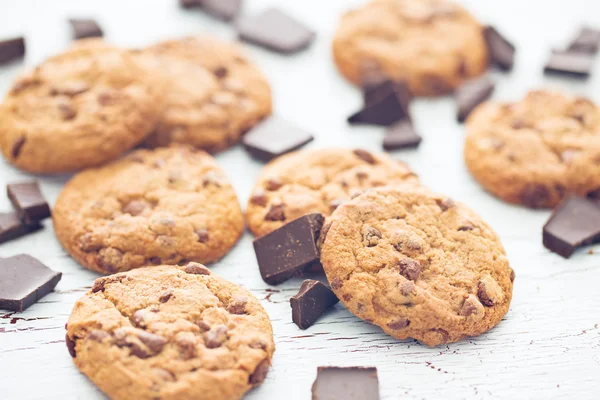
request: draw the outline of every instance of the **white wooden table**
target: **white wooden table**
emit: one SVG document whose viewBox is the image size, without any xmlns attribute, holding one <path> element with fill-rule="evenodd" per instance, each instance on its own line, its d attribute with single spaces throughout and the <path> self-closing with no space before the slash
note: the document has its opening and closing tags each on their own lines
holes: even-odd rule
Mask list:
<svg viewBox="0 0 600 400">
<path fill-rule="evenodd" d="M 418 100 L 412 113 L 424 140 L 419 149 L 393 154 L 409 163 L 429 187 L 465 202 L 481 214 L 499 232 L 517 276 L 511 310 L 497 328 L 480 337 L 437 348 L 428 348 L 412 340 L 397 341 L 353 316 L 339 304 L 308 331 L 301 331 L 292 323 L 288 298 L 294 294 L 302 281 L 298 278 L 272 289 L 261 280 L 248 234 L 213 271 L 251 290 L 262 302 L 272 319 L 277 347 L 272 369 L 264 385 L 247 396 L 251 400 L 310 399 L 310 388 L 319 365 L 378 366 L 382 399 L 487 398 L 557 398 L 598 399 L 600 394 L 600 248 L 594 252 L 580 251 L 567 261 L 545 249 L 541 243 L 541 229 L 550 212 L 533 211 L 504 204 L 484 192 L 469 176 L 462 161 L 463 128 L 455 123 L 453 99 Z M 78 266 L 58 245 L 49 220 L 44 231 L 0 246 L 0 257 L 28 252 L 64 275 L 55 291 L 20 315 L 0 311 L 0 399 L 99 399 L 104 397 L 74 366 L 64 345 L 64 326 L 75 300 L 89 288 L 97 275 Z M 318 30 L 318 39 L 308 51 L 288 58 L 248 46 L 256 62 L 263 67 L 273 84 L 276 113 L 314 132 L 316 139 L 309 147 L 350 146 L 376 151 L 381 149 L 382 130 L 377 128 L 350 128 L 344 119 L 361 104 L 360 94 L 339 76 L 330 58 L 330 41 L 340 12 L 361 1 L 337 0 L 307 0 L 301 1 L 247 0 L 246 12 L 258 11 L 268 4 L 279 4 Z M 68 45 L 70 32 L 65 20 L 71 16 L 95 16 L 105 30 L 108 40 L 126 46 L 142 46 L 159 40 L 204 32 L 232 38 L 232 28 L 199 12 L 179 10 L 175 0 L 114 0 L 94 1 L 0 0 L 0 38 L 24 31 L 27 37 L 28 53 L 25 63 L 31 66 Z M 495 98 L 516 99 L 531 87 L 550 86 L 586 94 L 599 101 L 600 64 L 595 77 L 585 84 L 545 79 L 540 70 L 551 47 L 564 45 L 582 21 L 600 27 L 600 4 L 595 0 L 470 0 L 464 1 L 481 20 L 496 25 L 519 45 L 515 72 L 494 75 L 498 82 Z M 216 156 L 235 184 L 244 205 L 261 164 L 250 159 L 241 148 L 235 148 Z M 43 192 L 53 203 L 67 177 L 43 177 Z M 0 92 L 4 93 L 23 65 L 19 63 L 0 68 Z M 29 177 L 0 160 L 0 189 L 8 182 Z M 0 210 L 10 210 L 9 200 L 0 195 Z"/>
</svg>

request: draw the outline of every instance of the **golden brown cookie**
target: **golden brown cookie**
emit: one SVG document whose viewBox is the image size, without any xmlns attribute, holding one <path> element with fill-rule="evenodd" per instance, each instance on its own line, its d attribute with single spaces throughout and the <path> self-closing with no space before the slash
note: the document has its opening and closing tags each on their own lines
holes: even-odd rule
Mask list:
<svg viewBox="0 0 600 400">
<path fill-rule="evenodd" d="M 161 106 L 160 100 L 150 85 L 148 75 L 126 51 L 95 40 L 96 45 L 77 45 L 66 52 L 49 59 L 30 72 L 17 79 L 0 107 L 0 149 L 9 162 L 26 171 L 43 174 L 70 172 L 104 163 L 113 159 L 138 144 L 154 129 Z"/>
<path fill-rule="evenodd" d="M 164 146 L 174 142 L 188 144 L 213 152 L 222 150 L 238 142 L 242 135 L 258 122 L 271 113 L 271 90 L 262 72 L 249 61 L 237 45 L 207 37 L 189 37 L 178 40 L 171 40 L 154 45 L 137 54 L 138 59 L 154 74 L 156 78 L 166 89 L 164 95 L 166 105 L 154 134 L 148 138 L 147 144 L 151 146 Z"/>
<path fill-rule="evenodd" d="M 498 324 L 508 310 L 511 301 L 514 275 L 498 236 L 481 218 L 465 206 L 420 187 L 386 187 L 373 189 L 341 205 L 326 222 L 321 234 L 321 260 L 328 279 L 336 295 L 350 311 L 362 319 L 378 326 L 397 339 L 414 338 L 430 346 L 453 342 L 468 336 L 480 335 Z"/>
<path fill-rule="evenodd" d="M 418 178 L 404 163 L 394 160 L 383 154 L 373 154 L 361 149 L 329 148 L 295 152 L 280 157 L 268 163 L 258 178 L 248 203 L 246 214 L 249 229 L 257 236 L 262 236 L 303 215 L 318 212 L 327 216 L 344 201 L 360 194 L 366 189 L 388 184 L 411 183 L 418 184 Z"/>
<path fill-rule="evenodd" d="M 514 103 L 488 102 L 476 109 L 468 119 L 464 153 L 465 161 L 473 177 L 488 191 L 506 201 L 535 208 L 554 207 L 569 193 L 600 199 L 600 108 L 586 98 L 569 96 L 549 91 L 532 91 L 521 101 Z"/>
<path fill-rule="evenodd" d="M 66 341 L 75 365 L 110 398 L 116 400 L 146 399 L 179 400 L 240 400 L 248 390 L 261 384 L 267 375 L 275 347 L 269 317 L 257 299 L 246 290 L 213 274 L 201 264 L 191 263 L 184 267 L 149 267 L 97 279 L 92 289 L 76 302 L 68 322 Z"/>
<path fill-rule="evenodd" d="M 203 151 L 188 147 L 172 147 L 153 150 L 139 150 L 122 159 L 100 168 L 87 170 L 77 175 L 69 181 L 58 198 L 53 213 L 55 232 L 63 247 L 80 263 L 87 268 L 105 273 L 113 273 L 149 265 L 174 264 L 189 261 L 207 263 L 216 261 L 228 252 L 241 236 L 244 226 L 242 213 L 234 190 L 228 179 L 212 157 Z"/>
<path fill-rule="evenodd" d="M 373 75 L 383 75 L 398 81 L 405 81 L 414 95 L 431 96 L 449 93 L 463 82 L 484 72 L 488 64 L 488 53 L 481 25 L 462 7 L 452 2 L 441 0 L 374 0 L 360 8 L 346 13 L 342 18 L 333 41 L 333 53 L 335 62 L 343 75 L 355 84 L 362 84 Z"/>
</svg>

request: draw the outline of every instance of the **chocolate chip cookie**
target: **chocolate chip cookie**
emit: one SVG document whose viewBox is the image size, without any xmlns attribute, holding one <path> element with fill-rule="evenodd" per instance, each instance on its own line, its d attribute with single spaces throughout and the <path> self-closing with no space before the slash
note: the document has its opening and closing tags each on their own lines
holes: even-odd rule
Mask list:
<svg viewBox="0 0 600 400">
<path fill-rule="evenodd" d="M 87 170 L 77 175 L 69 181 L 58 198 L 53 213 L 55 232 L 63 247 L 83 266 L 104 273 L 113 273 L 149 265 L 176 264 L 188 261 L 213 262 L 225 255 L 241 236 L 244 226 L 243 218 L 237 197 L 228 179 L 211 156 L 203 151 L 188 147 L 171 147 L 152 150 L 139 150 L 122 159 L 100 168 Z"/>
<path fill-rule="evenodd" d="M 98 165 L 116 158 L 122 153 L 140 143 L 154 128 L 161 105 L 160 99 L 151 87 L 148 73 L 124 50 L 96 41 L 94 45 L 77 45 L 65 52 L 47 60 L 33 70 L 17 79 L 0 107 L 0 149 L 7 160 L 16 166 L 27 171 L 41 174 L 64 173 Z"/>
<path fill-rule="evenodd" d="M 379 326 L 387 333 L 398 339 L 414 338 L 430 346 L 453 342 L 468 336 L 480 335 L 498 324 L 508 310 L 511 301 L 514 275 L 498 236 L 481 218 L 465 206 L 450 199 L 431 193 L 426 188 L 414 187 L 410 188 L 386 187 L 373 189 L 341 205 L 328 220 L 321 233 L 321 261 L 332 288 L 342 303 L 359 318 Z"/>
<path fill-rule="evenodd" d="M 246 290 L 212 274 L 206 267 L 197 263 L 191 263 L 184 267 L 149 267 L 97 279 L 92 289 L 76 302 L 68 322 L 66 340 L 68 349 L 76 366 L 112 399 L 163 399 L 232 400 L 241 399 L 248 390 L 261 384 L 267 375 L 275 347 L 269 318 L 259 301 Z"/>
<path fill-rule="evenodd" d="M 534 208 L 554 207 L 568 194 L 572 193 L 596 199 L 600 198 L 600 109 L 591 101 L 582 97 L 575 97 L 548 91 L 531 91 L 521 101 L 514 103 L 488 102 L 476 109 L 467 122 L 467 134 L 464 152 L 465 162 L 474 178 L 488 191 L 506 201 Z"/>
<path fill-rule="evenodd" d="M 246 215 L 249 228 L 256 236 L 262 236 L 303 215 L 311 213 L 321 213 L 327 216 L 343 202 L 362 193 L 366 189 L 383 185 L 407 183 L 418 184 L 418 178 L 404 163 L 394 160 L 383 154 L 373 154 L 365 150 L 357 149 L 328 148 L 291 153 L 275 159 L 266 166 L 259 177 L 248 203 Z"/>
<path fill-rule="evenodd" d="M 366 85 L 372 77 L 381 75 L 399 81 L 405 81 L 414 95 L 425 96 L 434 96 L 449 93 L 463 82 L 484 72 L 488 64 L 488 53 L 483 33 L 483 27 L 462 7 L 446 0 L 374 0 L 360 8 L 346 13 L 342 18 L 333 41 L 333 51 L 334 59 L 341 73 L 353 83 Z"/>
<path fill-rule="evenodd" d="M 222 150 L 238 142 L 242 135 L 271 112 L 272 105 L 270 87 L 261 71 L 249 61 L 239 47 L 232 43 L 223 42 L 209 37 L 188 37 L 183 39 L 166 41 L 152 46 L 136 55 L 155 75 L 162 87 L 166 87 L 164 98 L 166 105 L 155 131 L 147 140 L 149 146 L 163 146 L 173 142 L 184 143 L 213 152 Z"/>
</svg>

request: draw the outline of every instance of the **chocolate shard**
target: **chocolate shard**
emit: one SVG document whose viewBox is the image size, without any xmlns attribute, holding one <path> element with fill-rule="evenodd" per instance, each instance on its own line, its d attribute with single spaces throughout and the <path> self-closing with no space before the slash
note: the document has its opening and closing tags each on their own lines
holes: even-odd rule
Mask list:
<svg viewBox="0 0 600 400">
<path fill-rule="evenodd" d="M 281 53 L 288 54 L 297 52 L 309 46 L 313 41 L 316 35 L 314 31 L 309 28 L 299 21 L 276 8 L 269 8 L 257 16 L 239 18 L 237 25 L 238 35 L 241 40 Z"/>
<path fill-rule="evenodd" d="M 73 18 L 68 20 L 72 28 L 73 34 L 73 39 L 80 39 L 94 37 L 103 37 L 103 31 L 94 19 L 75 19 Z"/>
<path fill-rule="evenodd" d="M 338 298 L 327 286 L 320 282 L 315 280 L 305 280 L 302 284 L 298 293 L 294 296 L 290 298 L 290 303 L 292 310 L 292 321 L 301 329 L 306 329 L 313 325 L 320 316 L 329 308 L 339 302 Z"/>
<path fill-rule="evenodd" d="M 455 98 L 457 106 L 457 118 L 459 122 L 464 122 L 473 110 L 480 104 L 487 100 L 492 94 L 495 88 L 495 85 L 491 78 L 484 76 L 466 82 L 457 89 L 455 93 Z"/>
<path fill-rule="evenodd" d="M 403 120 L 391 126 L 386 130 L 383 142 L 383 148 L 386 150 L 395 150 L 409 148 L 414 148 L 418 147 L 422 140 L 421 136 L 416 132 L 412 124 L 409 120 Z"/>
<path fill-rule="evenodd" d="M 316 213 L 305 215 L 290 222 L 278 229 L 260 238 L 256 239 L 253 243 L 257 260 L 262 278 L 267 284 L 277 285 L 312 268 L 316 264 L 320 264 L 317 242 L 324 220 L 323 215 Z"/>
<path fill-rule="evenodd" d="M 268 161 L 276 157 L 297 149 L 312 141 L 315 138 L 309 133 L 277 117 L 272 116 L 262 122 L 255 127 L 243 137 L 243 143 L 246 150 L 253 156 L 264 161 Z"/>
<path fill-rule="evenodd" d="M 312 386 L 312 400 L 346 400 L 350 399 L 371 400 L 379 400 L 379 386 L 377 370 L 375 367 L 318 367 L 317 373 L 317 377 Z"/>
<path fill-rule="evenodd" d="M 488 49 L 491 63 L 503 70 L 508 71 L 512 70 L 514 64 L 515 46 L 504 37 L 492 26 L 487 26 L 484 30 L 484 35 Z"/>
<path fill-rule="evenodd" d="M 21 312 L 26 309 L 47 294 L 53 290 L 62 277 L 62 273 L 53 271 L 36 259 L 26 254 L 22 254 L 7 258 L 0 258 L 0 309 Z"/>
<path fill-rule="evenodd" d="M 600 242 L 600 205 L 592 201 L 581 197 L 571 196 L 564 200 L 553 212 L 550 218 L 544 226 L 543 231 L 543 243 L 545 247 L 565 258 L 569 258 L 578 247 Z"/>
<path fill-rule="evenodd" d="M 348 117 L 349 124 L 371 124 L 375 125 L 388 126 L 405 119 L 410 120 L 409 110 L 409 106 L 411 99 L 411 95 L 409 90 L 403 83 L 387 80 L 378 85 L 367 86 L 363 87 L 364 105 L 363 109 Z"/>
<path fill-rule="evenodd" d="M 39 223 L 27 224 L 20 220 L 15 213 L 0 213 L 0 244 L 23 236 L 41 229 L 42 227 Z"/>
<path fill-rule="evenodd" d="M 33 224 L 51 216 L 51 213 L 49 205 L 41 192 L 39 185 L 37 181 L 29 181 L 10 184 L 7 185 L 7 194 L 19 218 L 27 224 Z"/>
<path fill-rule="evenodd" d="M 23 37 L 17 37 L 0 41 L 0 63 L 6 63 L 16 59 L 21 58 L 25 55 L 25 41 Z"/>
<path fill-rule="evenodd" d="M 242 5 L 242 0 L 196 0 L 200 8 L 207 13 L 222 20 L 226 21 L 230 21 L 234 19 L 239 13 L 241 9 Z"/>
<path fill-rule="evenodd" d="M 600 42 L 600 30 L 595 29 L 588 27 L 582 27 L 576 38 L 571 42 L 567 49 L 568 51 L 588 53 L 593 55 L 597 53 Z"/>
<path fill-rule="evenodd" d="M 551 74 L 562 75 L 575 78 L 586 79 L 590 76 L 594 61 L 593 55 L 578 52 L 568 51 L 553 50 L 549 60 L 546 64 L 543 72 L 548 75 Z"/>
</svg>

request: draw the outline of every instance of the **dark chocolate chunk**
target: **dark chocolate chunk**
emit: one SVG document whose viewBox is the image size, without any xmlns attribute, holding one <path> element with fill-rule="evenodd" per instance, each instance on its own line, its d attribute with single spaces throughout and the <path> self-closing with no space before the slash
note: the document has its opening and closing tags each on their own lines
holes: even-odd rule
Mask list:
<svg viewBox="0 0 600 400">
<path fill-rule="evenodd" d="M 407 120 L 402 120 L 389 127 L 386 131 L 383 142 L 383 148 L 386 150 L 394 150 L 408 148 L 414 148 L 418 147 L 422 140 L 421 136 L 417 134 L 411 122 Z"/>
<path fill-rule="evenodd" d="M 514 64 L 515 46 L 512 44 L 505 38 L 492 26 L 487 26 L 484 31 L 484 35 L 488 49 L 491 63 L 503 70 L 508 71 L 512 69 Z"/>
<path fill-rule="evenodd" d="M 491 78 L 485 76 L 465 82 L 455 91 L 455 98 L 457 106 L 457 118 L 459 122 L 464 122 L 472 111 L 480 104 L 489 98 L 492 94 L 495 88 L 495 85 Z"/>
<path fill-rule="evenodd" d="M 9 184 L 7 186 L 7 194 L 19 218 L 27 224 L 31 224 L 49 217 L 51 216 L 50 208 L 46 200 L 41 193 L 39 185 L 37 181 L 30 181 L 28 182 L 24 182 Z"/>
<path fill-rule="evenodd" d="M 242 6 L 242 0 L 196 0 L 201 9 L 207 13 L 220 19 L 227 21 L 234 19 L 239 13 Z"/>
<path fill-rule="evenodd" d="M 292 310 L 292 321 L 301 329 L 306 329 L 313 325 L 320 316 L 329 308 L 339 302 L 338 298 L 327 286 L 320 282 L 315 280 L 305 280 L 302 284 L 298 293 L 294 296 L 290 298 L 290 303 Z"/>
<path fill-rule="evenodd" d="M 567 50 L 570 51 L 587 53 L 592 54 L 596 54 L 598 50 L 600 43 L 600 31 L 592 28 L 586 27 L 582 27 L 578 35 L 568 47 Z"/>
<path fill-rule="evenodd" d="M 318 367 L 317 377 L 312 387 L 312 400 L 346 400 L 350 399 L 371 400 L 379 400 L 379 386 L 377 370 L 375 367 Z"/>
<path fill-rule="evenodd" d="M 23 57 L 25 53 L 25 41 L 23 37 L 17 37 L 0 41 L 0 63 L 5 63 Z"/>
<path fill-rule="evenodd" d="M 27 224 L 20 220 L 15 213 L 0 213 L 0 243 L 6 242 L 36 231 L 42 228 L 41 224 L 36 223 L 32 224 Z"/>
<path fill-rule="evenodd" d="M 71 24 L 73 33 L 73 39 L 80 39 L 92 37 L 103 37 L 103 31 L 94 19 L 69 19 L 69 23 Z"/>
<path fill-rule="evenodd" d="M 184 8 L 186 8 L 199 7 L 202 1 L 203 0 L 179 0 L 179 5 Z"/>
<path fill-rule="evenodd" d="M 410 90 L 402 83 L 394 82 L 388 80 L 380 84 L 364 88 L 364 108 L 349 117 L 347 121 L 351 124 L 368 124 L 388 126 L 405 119 L 410 120 L 409 110 L 408 110 L 411 98 Z"/>
<path fill-rule="evenodd" d="M 241 40 L 261 46 L 274 51 L 287 54 L 297 52 L 309 46 L 315 37 L 315 32 L 294 18 L 275 8 L 271 8 L 256 16 L 241 18 L 237 24 L 238 35 Z"/>
<path fill-rule="evenodd" d="M 278 229 L 260 238 L 256 239 L 253 243 L 261 275 L 266 283 L 274 285 L 281 283 L 309 269 L 315 264 L 320 264 L 317 242 L 324 220 L 323 215 L 316 213 L 305 215 L 290 222 Z"/>
<path fill-rule="evenodd" d="M 47 294 L 52 291 L 60 280 L 62 275 L 60 272 L 54 272 L 36 259 L 28 255 L 22 254 L 7 258 L 0 258 L 0 309 L 9 310 L 19 312 L 23 311 Z"/>
<path fill-rule="evenodd" d="M 593 66 L 594 59 L 592 55 L 584 53 L 568 51 L 553 50 L 549 60 L 546 64 L 544 70 L 544 74 L 554 74 L 563 75 L 575 78 L 586 79 L 589 77 Z"/>
<path fill-rule="evenodd" d="M 246 150 L 253 156 L 264 161 L 270 160 L 273 158 L 297 149 L 312 141 L 314 138 L 311 134 L 277 117 L 272 116 L 260 123 L 244 136 L 243 141 Z"/>
<path fill-rule="evenodd" d="M 543 228 L 543 243 L 546 248 L 568 259 L 572 255 L 576 248 L 595 243 L 600 242 L 600 205 L 587 199 L 580 197 L 572 196 L 563 201 L 553 212 L 550 218 Z"/>
</svg>

